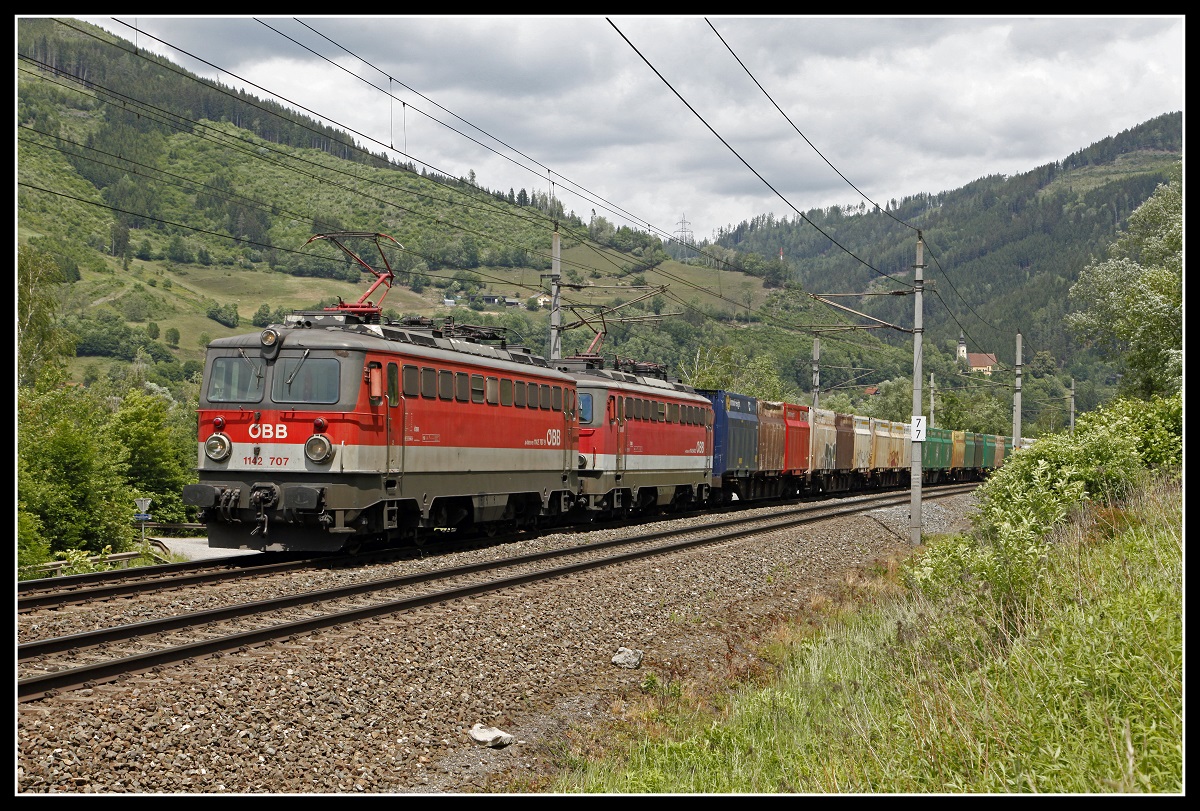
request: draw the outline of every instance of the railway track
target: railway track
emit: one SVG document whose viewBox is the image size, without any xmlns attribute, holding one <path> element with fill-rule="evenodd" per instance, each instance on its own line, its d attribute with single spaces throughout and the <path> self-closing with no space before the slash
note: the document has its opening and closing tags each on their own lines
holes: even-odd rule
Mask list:
<svg viewBox="0 0 1200 811">
<path fill-rule="evenodd" d="M 62 692 L 96 685 L 175 664 L 300 638 L 313 632 L 387 614 L 395 613 L 653 556 L 789 529 L 811 523 L 909 502 L 908 493 L 856 497 L 851 504 L 795 509 L 769 516 L 737 517 L 710 523 L 700 528 L 691 526 L 460 566 L 447 566 L 422 572 L 303 592 L 36 641 L 18 645 L 18 700 L 25 703 Z M 961 494 L 975 486 L 939 488 L 925 497 L 931 500 Z"/>
<path fill-rule="evenodd" d="M 18 614 L 123 598 L 134 599 L 141 594 L 207 585 L 319 568 L 359 567 L 376 563 L 418 558 L 489 546 L 499 546 L 529 537 L 527 532 L 441 543 L 434 547 L 402 547 L 350 554 L 306 555 L 283 553 L 265 553 L 105 571 L 18 581 L 17 608 Z M 608 523 L 599 523 L 550 528 L 541 533 L 587 533 Z M 665 520 L 663 514 L 625 520 L 624 527 Z M 829 504 L 830 496 L 811 496 L 791 503 L 797 505 Z M 943 485 L 926 489 L 928 493 L 962 492 L 961 487 L 974 485 Z M 731 514 L 742 510 L 742 506 L 734 505 L 712 514 Z M 752 503 L 745 508 L 754 509 L 764 505 Z"/>
</svg>

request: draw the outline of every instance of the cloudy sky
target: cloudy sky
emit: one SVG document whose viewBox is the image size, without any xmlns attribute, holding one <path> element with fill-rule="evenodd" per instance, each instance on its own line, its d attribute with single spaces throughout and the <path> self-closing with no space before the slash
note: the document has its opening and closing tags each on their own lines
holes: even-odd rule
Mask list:
<svg viewBox="0 0 1200 811">
<path fill-rule="evenodd" d="M 81 17 L 199 74 L 293 106 L 353 134 L 360 144 L 459 178 L 474 170 L 478 184 L 491 189 L 552 191 L 585 220 L 592 213 L 665 236 L 687 229 L 698 239 L 768 211 L 780 218 L 835 204 L 881 203 L 913 194 L 951 190 L 984 175 L 1020 173 L 1057 159 L 1165 113 L 1184 109 L 1184 16 L 1119 17 L 761 17 L 619 16 Z"/>
</svg>

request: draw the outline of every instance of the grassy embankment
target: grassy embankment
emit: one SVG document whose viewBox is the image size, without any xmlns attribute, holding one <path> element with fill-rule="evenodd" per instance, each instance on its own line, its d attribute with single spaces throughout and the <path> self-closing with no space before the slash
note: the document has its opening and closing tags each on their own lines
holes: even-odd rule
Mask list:
<svg viewBox="0 0 1200 811">
<path fill-rule="evenodd" d="M 853 598 L 827 610 L 823 623 L 781 627 L 763 656 L 776 665 L 772 678 L 751 683 L 733 676 L 716 687 L 665 681 L 648 672 L 641 704 L 619 729 L 575 740 L 560 760 L 564 770 L 549 792 L 658 793 L 1183 793 L 1183 489 L 1179 471 L 1182 443 L 1182 404 L 1178 396 L 1165 404 L 1117 405 L 1071 434 L 1047 438 L 1015 457 L 983 487 L 973 533 L 929 539 L 913 558 L 859 587 Z"/>
</svg>

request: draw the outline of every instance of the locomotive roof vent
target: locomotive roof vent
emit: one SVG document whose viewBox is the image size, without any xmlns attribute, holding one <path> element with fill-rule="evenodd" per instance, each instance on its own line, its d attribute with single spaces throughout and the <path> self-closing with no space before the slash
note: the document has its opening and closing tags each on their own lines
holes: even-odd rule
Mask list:
<svg viewBox="0 0 1200 811">
<path fill-rule="evenodd" d="M 379 328 L 384 338 L 393 341 L 408 343 L 413 342 L 409 334 L 405 331 L 388 326 L 381 326 Z"/>
<path fill-rule="evenodd" d="M 285 317 L 285 324 L 290 326 L 319 327 L 332 327 L 356 325 L 370 323 L 358 315 L 350 313 L 331 313 L 323 311 L 306 311 L 296 310 Z"/>
</svg>

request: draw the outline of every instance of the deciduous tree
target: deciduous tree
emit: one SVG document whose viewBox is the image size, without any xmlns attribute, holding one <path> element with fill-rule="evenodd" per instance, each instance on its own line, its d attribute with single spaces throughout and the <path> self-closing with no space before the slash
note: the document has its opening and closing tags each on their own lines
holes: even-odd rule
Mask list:
<svg viewBox="0 0 1200 811">
<path fill-rule="evenodd" d="M 1182 381 L 1182 179 L 1157 187 L 1156 192 L 1130 216 L 1129 227 L 1109 248 L 1109 258 L 1086 267 L 1070 290 L 1070 299 L 1081 309 L 1066 316 L 1068 327 L 1079 337 L 1120 362 L 1126 370 L 1121 390 L 1144 398 L 1180 390 Z"/>
</svg>

